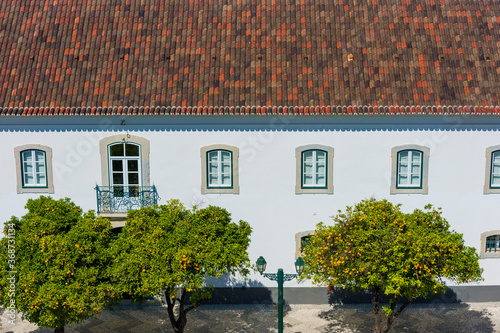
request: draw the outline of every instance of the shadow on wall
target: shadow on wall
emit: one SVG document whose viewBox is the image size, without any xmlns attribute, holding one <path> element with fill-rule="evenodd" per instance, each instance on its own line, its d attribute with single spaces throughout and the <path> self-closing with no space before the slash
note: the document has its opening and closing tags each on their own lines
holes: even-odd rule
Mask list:
<svg viewBox="0 0 500 333">
<path fill-rule="evenodd" d="M 420 304 L 411 304 L 395 321 L 389 332 L 422 333 L 478 333 L 493 332 L 494 326 L 491 320 L 485 312 L 474 310 L 467 304 L 448 303 L 434 304 Z M 353 332 L 364 333 L 372 333 L 375 322 L 372 306 L 368 304 L 348 305 L 336 306 L 331 310 L 320 313 L 319 317 L 327 321 L 322 332 L 329 333 L 339 332 L 348 329 Z"/>
<path fill-rule="evenodd" d="M 218 279 L 209 279 L 208 283 L 213 284 L 215 288 L 212 294 L 212 298 L 205 304 L 273 304 L 273 297 L 270 289 L 266 287 L 261 283 L 255 280 L 247 280 L 229 275 L 227 276 L 224 275 Z"/>
<path fill-rule="evenodd" d="M 369 290 L 364 290 L 356 292 L 340 289 L 336 290 L 328 292 L 328 302 L 330 305 L 347 304 L 372 304 L 373 293 Z M 454 290 L 447 288 L 445 294 L 429 294 L 427 298 L 421 297 L 413 300 L 412 304 L 421 304 L 428 303 L 432 304 L 447 303 L 459 303 L 462 301 Z M 388 296 L 382 295 L 380 297 L 380 302 L 383 303 L 388 304 L 389 300 Z M 407 299 L 402 298 L 399 303 L 404 303 Z"/>
</svg>

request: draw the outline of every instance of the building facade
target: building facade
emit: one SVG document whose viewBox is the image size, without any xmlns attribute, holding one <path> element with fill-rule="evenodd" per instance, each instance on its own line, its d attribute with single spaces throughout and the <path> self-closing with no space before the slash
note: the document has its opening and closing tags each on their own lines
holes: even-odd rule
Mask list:
<svg viewBox="0 0 500 333">
<path fill-rule="evenodd" d="M 370 197 L 401 203 L 406 212 L 430 203 L 440 208 L 454 230 L 463 233 L 466 244 L 479 250 L 485 281 L 478 286 L 493 288 L 500 286 L 500 147 L 499 56 L 500 6 L 493 1 L 403 1 L 395 5 L 379 1 L 361 5 L 351 1 L 271 2 L 147 1 L 140 4 L 124 0 L 104 3 L 31 1 L 0 5 L 0 157 L 5 184 L 0 191 L 0 221 L 24 214 L 25 200 L 42 195 L 69 197 L 86 210 L 91 209 L 110 219 L 116 228 L 124 227 L 126 211 L 176 198 L 188 205 L 217 205 L 227 208 L 234 220 L 247 220 L 253 228 L 250 258 L 265 256 L 270 270 L 280 267 L 291 273 L 302 240 L 320 221 L 327 222 L 340 209 Z M 275 287 L 256 273 L 247 283 L 236 278 L 217 282 L 218 286 Z M 307 283 L 288 282 L 289 287 L 310 287 Z"/>
</svg>

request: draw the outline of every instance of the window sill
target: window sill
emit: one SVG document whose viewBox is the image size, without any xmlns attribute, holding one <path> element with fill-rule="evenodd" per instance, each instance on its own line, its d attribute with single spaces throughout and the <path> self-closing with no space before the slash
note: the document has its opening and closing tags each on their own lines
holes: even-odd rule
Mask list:
<svg viewBox="0 0 500 333">
<path fill-rule="evenodd" d="M 17 192 L 18 194 L 27 193 L 46 193 L 53 194 L 54 192 L 54 187 L 19 187 L 17 188 Z"/>
</svg>

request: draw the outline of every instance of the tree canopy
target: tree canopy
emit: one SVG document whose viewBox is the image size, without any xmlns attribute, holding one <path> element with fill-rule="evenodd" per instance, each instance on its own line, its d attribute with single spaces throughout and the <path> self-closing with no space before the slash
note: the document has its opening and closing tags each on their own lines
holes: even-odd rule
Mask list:
<svg viewBox="0 0 500 333">
<path fill-rule="evenodd" d="M 187 322 L 186 314 L 200 304 L 200 300 L 210 298 L 210 293 L 207 283 L 207 278 L 212 277 L 217 278 L 224 274 L 233 274 L 238 272 L 244 275 L 248 274 L 249 257 L 246 250 L 249 244 L 251 229 L 248 223 L 243 221 L 237 223 L 231 222 L 230 214 L 223 208 L 212 206 L 202 209 L 187 210 L 178 200 L 172 200 L 166 205 L 161 205 L 154 208 L 142 208 L 128 213 L 127 223 L 115 244 L 116 261 L 114 267 L 114 273 L 123 291 L 131 295 L 132 299 L 139 300 L 151 295 L 164 296 L 168 307 L 169 317 L 175 332 L 182 332 Z M 184 307 L 188 291 L 191 293 L 189 307 Z M 175 304 L 180 305 L 178 314 L 174 313 Z"/>
<path fill-rule="evenodd" d="M 15 303 L 15 309 L 23 314 L 23 318 L 42 327 L 54 328 L 56 332 L 63 332 L 66 325 L 94 316 L 103 308 L 112 303 L 115 296 L 113 284 L 107 270 L 112 261 L 109 245 L 111 235 L 111 225 L 107 219 L 97 218 L 92 211 L 83 215 L 81 208 L 68 199 L 55 200 L 49 197 L 41 196 L 40 198 L 27 200 L 28 213 L 20 219 L 13 217 L 5 223 L 4 233 L 7 237 L 1 239 L 0 254 L 1 280 L 0 299 L 4 307 Z"/>
<path fill-rule="evenodd" d="M 348 208 L 334 217 L 334 225 L 328 226 L 320 222 L 310 240 L 310 244 L 303 249 L 306 266 L 303 277 L 312 279 L 313 283 L 352 290 L 371 289 L 373 293 L 376 332 L 387 332 L 398 315 L 417 297 L 427 297 L 429 293 L 444 293 L 446 279 L 458 283 L 463 283 L 481 280 L 482 270 L 479 265 L 479 256 L 474 248 L 465 246 L 462 235 L 451 230 L 449 223 L 441 216 L 441 211 L 427 205 L 423 211 L 418 209 L 408 215 L 400 211 L 400 205 L 394 205 L 385 200 L 368 199 Z M 389 307 L 382 307 L 387 317 L 384 327 L 379 306 L 379 297 L 381 293 L 389 296 L 390 302 Z M 397 303 L 404 296 L 407 300 L 396 310 Z"/>
</svg>

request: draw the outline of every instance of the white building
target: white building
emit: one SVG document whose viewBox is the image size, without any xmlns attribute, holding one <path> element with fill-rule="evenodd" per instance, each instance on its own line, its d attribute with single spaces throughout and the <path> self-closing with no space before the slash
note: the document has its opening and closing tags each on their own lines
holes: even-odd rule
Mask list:
<svg viewBox="0 0 500 333">
<path fill-rule="evenodd" d="M 385 198 L 409 211 L 429 203 L 441 208 L 453 229 L 463 234 L 467 245 L 479 249 L 485 280 L 478 288 L 456 289 L 463 300 L 477 299 L 490 300 L 500 287 L 500 133 L 499 81 L 500 4 L 459 1 L 437 7 L 427 3 L 391 6 L 344 4 L 317 1 L 312 5 L 270 2 L 241 4 L 138 4 L 69 5 L 38 1 L 29 5 L 0 4 L 0 60 L 2 67 L 0 101 L 0 164 L 5 178 L 0 194 L 0 221 L 23 215 L 26 199 L 48 194 L 56 198 L 69 197 L 86 210 L 95 209 L 121 227 L 128 209 L 176 198 L 188 205 L 217 205 L 227 208 L 234 220 L 245 219 L 253 228 L 250 256 L 254 261 L 263 254 L 271 271 L 281 267 L 291 274 L 301 238 L 339 210 L 369 197 Z M 255 274 L 249 286 L 275 287 L 275 283 Z"/>
</svg>

